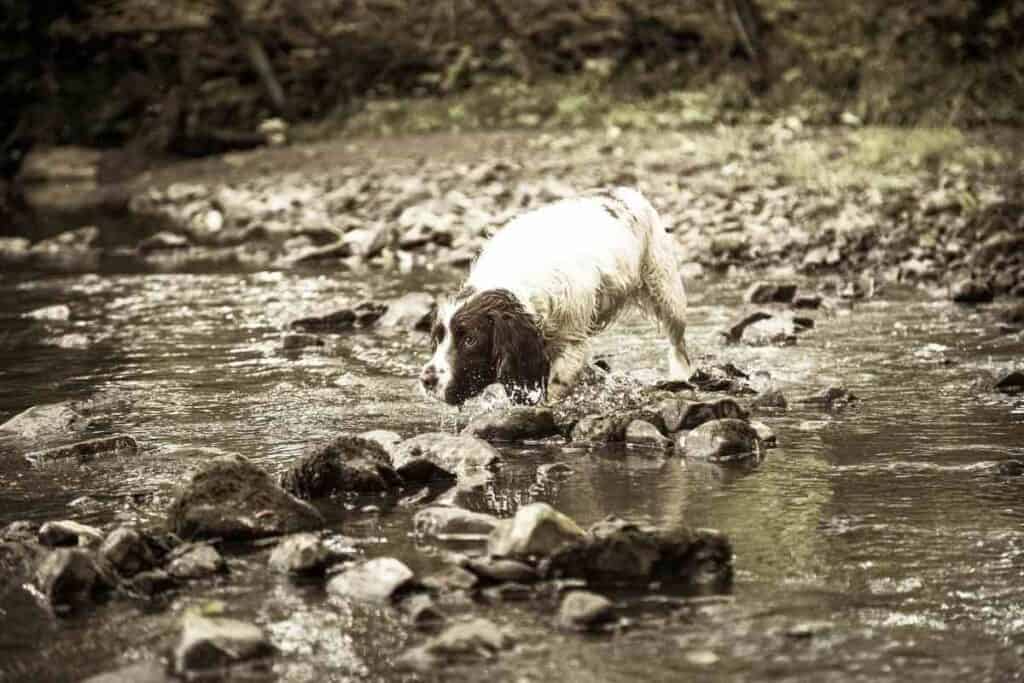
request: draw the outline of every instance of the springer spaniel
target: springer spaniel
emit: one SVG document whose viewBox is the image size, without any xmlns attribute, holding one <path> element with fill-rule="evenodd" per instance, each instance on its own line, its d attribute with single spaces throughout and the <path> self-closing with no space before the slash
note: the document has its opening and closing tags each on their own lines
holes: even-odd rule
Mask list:
<svg viewBox="0 0 1024 683">
<path fill-rule="evenodd" d="M 432 329 L 433 357 L 421 372 L 420 381 L 426 392 L 450 404 L 459 405 L 482 392 L 490 383 L 501 382 L 513 403 L 526 404 L 559 400 L 571 389 L 588 356 L 588 339 L 608 326 L 624 308 L 632 304 L 653 315 L 668 329 L 670 378 L 689 379 L 691 370 L 684 340 L 686 297 L 670 236 L 664 231 L 657 212 L 642 194 L 629 188 L 616 188 L 556 202 L 516 217 L 488 241 L 475 263 L 467 281 L 455 298 L 440 306 Z"/>
</svg>

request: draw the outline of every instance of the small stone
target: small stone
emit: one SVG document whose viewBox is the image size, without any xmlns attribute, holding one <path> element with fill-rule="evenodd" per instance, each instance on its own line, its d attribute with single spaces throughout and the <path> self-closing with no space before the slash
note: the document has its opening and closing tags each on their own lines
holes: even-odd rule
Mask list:
<svg viewBox="0 0 1024 683">
<path fill-rule="evenodd" d="M 278 543 L 270 554 L 268 563 L 271 569 L 280 573 L 301 574 L 310 574 L 323 572 L 335 557 L 316 534 L 306 532 L 287 536 Z"/>
<path fill-rule="evenodd" d="M 218 670 L 239 662 L 271 655 L 276 651 L 260 628 L 250 623 L 222 617 L 207 617 L 188 612 L 183 619 L 181 636 L 173 652 L 174 668 L 180 674 Z"/>
<path fill-rule="evenodd" d="M 994 387 L 996 391 L 1008 394 L 1016 394 L 1024 391 L 1024 372 L 1020 371 L 1013 371 L 1004 376 L 995 383 Z"/>
<path fill-rule="evenodd" d="M 322 338 L 316 335 L 304 333 L 284 333 L 281 338 L 281 345 L 283 350 L 288 351 L 293 351 L 305 348 L 318 348 L 326 346 L 326 341 Z"/>
<path fill-rule="evenodd" d="M 823 408 L 831 411 L 859 401 L 857 396 L 844 387 L 837 387 L 831 386 L 812 396 L 801 399 L 800 402 L 807 405 L 811 405 Z"/>
<path fill-rule="evenodd" d="M 953 301 L 957 303 L 970 304 L 987 303 L 993 301 L 995 294 L 990 284 L 972 278 L 968 278 L 959 281 L 952 286 L 951 293 L 951 297 Z"/>
<path fill-rule="evenodd" d="M 52 547 L 63 546 L 74 546 L 91 547 L 98 546 L 103 540 L 103 533 L 97 528 L 69 520 L 47 522 L 39 529 L 38 540 L 43 545 Z"/>
<path fill-rule="evenodd" d="M 187 544 L 180 546 L 169 554 L 166 570 L 169 575 L 177 579 L 188 580 L 199 579 L 225 572 L 227 567 L 222 555 L 211 545 L 203 543 Z"/>
<path fill-rule="evenodd" d="M 121 576 L 130 577 L 141 571 L 153 568 L 157 562 L 155 555 L 143 535 L 133 528 L 121 526 L 115 529 L 104 539 L 98 551 L 99 557 L 116 569 Z"/>
<path fill-rule="evenodd" d="M 462 430 L 462 434 L 476 437 L 489 442 L 507 442 L 543 439 L 558 434 L 559 432 L 552 410 L 548 408 L 528 407 L 517 407 L 510 409 L 482 415 L 475 418 Z"/>
<path fill-rule="evenodd" d="M 800 309 L 817 309 L 821 307 L 823 300 L 821 296 L 817 295 L 801 295 L 794 298 L 792 304 L 793 308 Z"/>
<path fill-rule="evenodd" d="M 379 492 L 399 487 L 401 479 L 392 466 L 390 456 L 377 442 L 357 436 L 341 435 L 324 444 L 314 446 L 284 472 L 281 478 L 282 488 L 296 496 L 309 500 L 346 492 Z"/>
<path fill-rule="evenodd" d="M 328 592 L 337 596 L 361 601 L 384 604 L 397 600 L 401 593 L 416 585 L 414 573 L 402 562 L 394 558 L 383 557 L 356 563 L 330 579 L 327 585 Z"/>
<path fill-rule="evenodd" d="M 539 580 L 539 574 L 533 566 L 520 561 L 506 558 L 485 557 L 481 558 L 470 558 L 464 561 L 464 567 L 480 579 L 488 583 L 514 582 L 519 583 L 531 583 Z"/>
<path fill-rule="evenodd" d="M 625 440 L 628 444 L 665 451 L 670 450 L 673 446 L 672 440 L 666 437 L 653 425 L 648 422 L 641 420 L 633 420 L 627 427 L 625 434 Z"/>
<path fill-rule="evenodd" d="M 534 592 L 532 588 L 525 584 L 513 582 L 505 582 L 486 588 L 481 592 L 485 600 L 492 603 L 511 602 L 518 602 L 528 600 L 534 596 Z"/>
<path fill-rule="evenodd" d="M 748 423 L 753 427 L 756 432 L 758 437 L 765 448 L 773 448 L 777 446 L 777 438 L 775 432 L 766 424 L 759 421 L 753 420 Z"/>
<path fill-rule="evenodd" d="M 499 523 L 498 518 L 487 514 L 475 512 L 454 507 L 440 506 L 431 506 L 417 512 L 413 519 L 413 526 L 417 534 L 446 538 L 485 537 L 491 533 Z"/>
<path fill-rule="evenodd" d="M 612 602 L 603 596 L 587 591 L 575 590 L 567 593 L 562 599 L 557 618 L 558 625 L 564 629 L 576 631 L 593 630 L 612 620 L 614 616 L 614 606 Z"/>
<path fill-rule="evenodd" d="M 535 503 L 518 508 L 513 519 L 503 521 L 492 533 L 488 542 L 488 552 L 494 556 L 516 557 L 527 557 L 533 555 L 545 555 L 562 545 L 582 538 L 584 533 L 574 521 L 545 503 Z"/>
<path fill-rule="evenodd" d="M 706 422 L 690 432 L 680 434 L 676 447 L 689 458 L 719 462 L 729 462 L 760 457 L 763 446 L 755 429 L 748 423 L 742 420 L 729 418 Z"/>
<path fill-rule="evenodd" d="M 765 391 L 760 394 L 753 399 L 750 404 L 752 408 L 760 410 L 784 410 L 788 407 L 788 403 L 783 393 L 778 389 L 773 388 Z"/>
<path fill-rule="evenodd" d="M 467 621 L 451 625 L 440 634 L 422 645 L 403 654 L 400 659 L 400 665 L 423 672 L 433 671 L 440 667 L 458 663 L 470 663 L 492 659 L 501 651 L 510 647 L 513 641 L 504 631 L 492 622 L 483 618 L 475 618 Z"/>
<path fill-rule="evenodd" d="M 87 601 L 93 593 L 104 586 L 99 569 L 91 555 L 81 549 L 58 548 L 47 555 L 36 570 L 36 584 L 52 605 L 73 605 Z"/>
<path fill-rule="evenodd" d="M 58 461 L 74 459 L 84 463 L 103 455 L 115 455 L 121 453 L 138 451 L 138 444 L 133 437 L 126 435 L 115 435 L 78 442 L 68 445 L 26 453 L 24 458 L 37 465 L 42 465 Z"/>
</svg>

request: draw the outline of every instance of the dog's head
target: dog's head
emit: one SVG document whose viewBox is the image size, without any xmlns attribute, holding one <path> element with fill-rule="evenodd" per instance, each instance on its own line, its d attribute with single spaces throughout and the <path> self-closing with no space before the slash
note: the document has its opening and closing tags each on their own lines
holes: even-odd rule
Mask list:
<svg viewBox="0 0 1024 683">
<path fill-rule="evenodd" d="M 479 394 L 491 383 L 501 382 L 514 403 L 537 403 L 546 393 L 549 364 L 540 330 L 535 320 L 508 290 L 495 289 L 478 292 L 467 290 L 454 302 L 442 307 L 438 312 L 431 333 L 434 350 L 432 358 L 422 371 L 420 381 L 427 392 L 452 405 L 458 405 Z"/>
</svg>

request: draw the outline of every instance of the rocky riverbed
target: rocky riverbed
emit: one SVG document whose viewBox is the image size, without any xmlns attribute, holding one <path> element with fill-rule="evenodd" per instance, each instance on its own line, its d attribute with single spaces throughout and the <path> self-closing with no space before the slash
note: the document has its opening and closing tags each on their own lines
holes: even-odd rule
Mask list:
<svg viewBox="0 0 1024 683">
<path fill-rule="evenodd" d="M 437 143 L 425 160 L 402 161 L 397 150 L 286 151 L 277 168 L 239 166 L 218 181 L 213 163 L 193 167 L 187 190 L 179 176 L 124 189 L 130 217 L 26 246 L 0 277 L 0 487 L 0 608 L 9 627 L 0 634 L 2 680 L 150 680 L 222 673 L 257 679 L 674 680 L 683 675 L 746 679 L 1005 680 L 1024 666 L 1018 569 L 1024 554 L 1022 491 L 1021 316 L 1011 286 L 996 285 L 1000 273 L 1020 273 L 1019 255 L 1003 243 L 1021 232 L 1006 187 L 976 168 L 912 170 L 902 189 L 834 190 L 845 198 L 835 213 L 803 214 L 834 191 L 781 181 L 767 156 L 810 137 L 790 125 L 749 136 L 743 155 L 673 137 L 657 150 L 631 137 L 473 140 L 469 149 Z M 599 339 L 593 365 L 572 398 L 550 409 L 512 409 L 493 391 L 456 413 L 419 395 L 414 375 L 428 353 L 424 326 L 438 297 L 453 289 L 487 228 L 517 210 L 588 184 L 634 181 L 650 193 L 680 240 L 692 302 L 691 342 L 700 370 L 691 383 L 663 382 L 664 341 L 652 324 L 631 316 Z M 952 296 L 962 276 L 994 296 Z M 960 205 L 932 206 L 936 191 L 953 186 Z M 914 199 L 899 212 L 882 211 L 897 196 Z M 942 239 L 922 247 L 929 225 Z"/>
</svg>

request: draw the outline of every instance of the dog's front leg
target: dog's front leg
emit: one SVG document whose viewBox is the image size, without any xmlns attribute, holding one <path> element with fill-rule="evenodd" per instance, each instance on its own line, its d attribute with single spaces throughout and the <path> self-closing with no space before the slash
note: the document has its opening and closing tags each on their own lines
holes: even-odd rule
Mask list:
<svg viewBox="0 0 1024 683">
<path fill-rule="evenodd" d="M 552 364 L 548 385 L 548 403 L 554 403 L 562 399 L 574 386 L 580 372 L 584 367 L 588 353 L 588 346 L 584 341 L 566 346 Z"/>
</svg>

